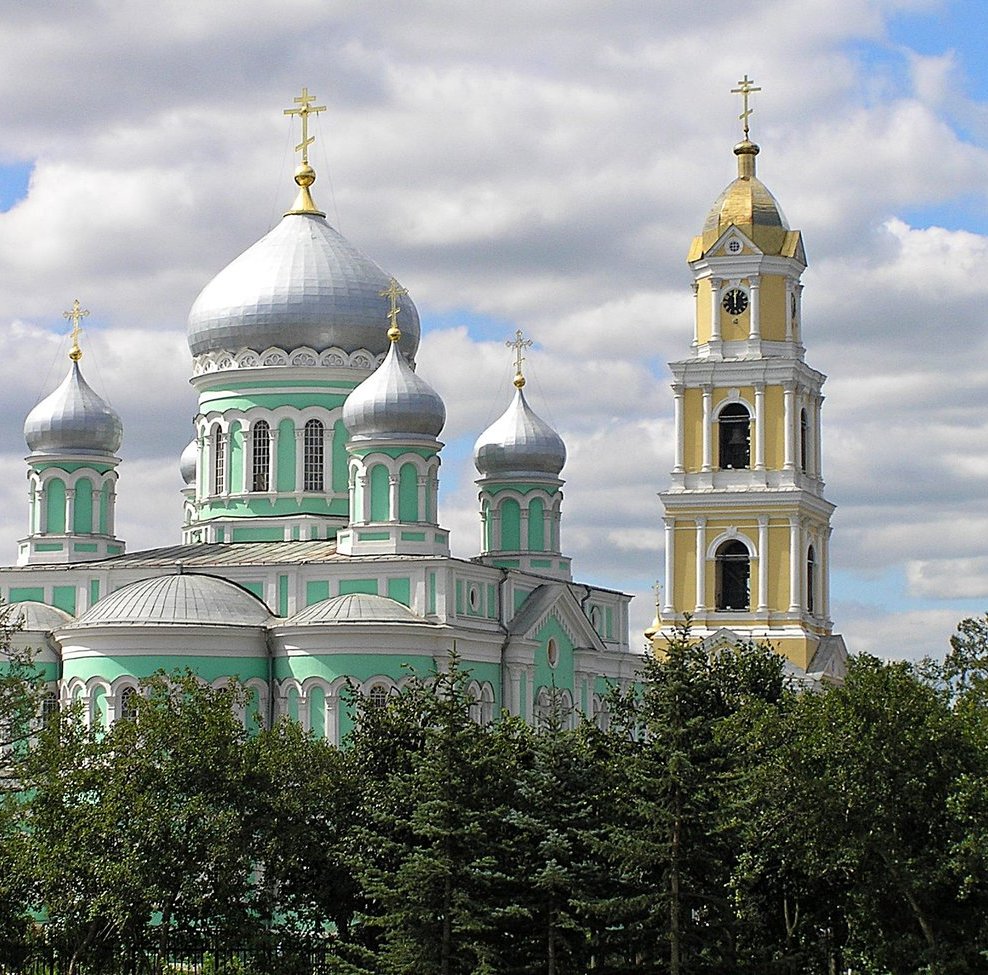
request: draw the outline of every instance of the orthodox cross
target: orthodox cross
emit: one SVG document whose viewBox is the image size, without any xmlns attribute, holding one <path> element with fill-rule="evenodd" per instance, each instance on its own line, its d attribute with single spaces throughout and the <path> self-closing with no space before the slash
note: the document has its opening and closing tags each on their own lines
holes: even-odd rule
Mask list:
<svg viewBox="0 0 988 975">
<path fill-rule="evenodd" d="M 312 106 L 316 98 L 309 94 L 307 87 L 303 87 L 301 94 L 293 99 L 298 107 L 284 109 L 284 115 L 297 115 L 301 118 L 302 134 L 302 141 L 295 147 L 295 151 L 302 153 L 301 160 L 303 164 L 308 164 L 307 148 L 314 142 L 314 137 L 308 136 L 308 118 L 310 114 L 314 115 L 326 110 L 326 106 Z"/>
<path fill-rule="evenodd" d="M 90 314 L 89 310 L 82 309 L 79 300 L 75 299 L 71 310 L 63 312 L 63 317 L 72 321 L 73 327 L 71 335 L 72 339 L 72 346 L 69 355 L 74 362 L 78 362 L 82 357 L 82 351 L 78 343 L 78 339 L 81 332 L 80 319 L 86 317 Z"/>
<path fill-rule="evenodd" d="M 742 112 L 739 116 L 739 120 L 743 120 L 745 141 L 749 135 L 749 130 L 748 119 L 753 110 L 749 109 L 749 95 L 754 92 L 760 92 L 762 88 L 753 86 L 753 80 L 748 78 L 746 73 L 744 78 L 738 82 L 739 87 L 731 90 L 731 92 L 742 96 L 743 108 Z"/>
<path fill-rule="evenodd" d="M 660 582 L 657 580 L 652 587 L 654 595 L 655 607 L 658 615 L 661 603 L 661 596 L 662 588 Z"/>
<path fill-rule="evenodd" d="M 391 277 L 388 287 L 379 293 L 381 297 L 387 297 L 390 302 L 388 317 L 390 325 L 387 335 L 394 343 L 401 339 L 401 333 L 397 321 L 399 309 L 398 303 L 400 297 L 407 294 L 407 290 L 400 287 L 396 279 Z"/>
<path fill-rule="evenodd" d="M 505 341 L 506 347 L 515 349 L 515 364 L 516 374 L 514 378 L 514 385 L 519 389 L 525 385 L 525 380 L 522 371 L 522 364 L 525 360 L 523 350 L 534 345 L 533 340 L 525 339 L 522 330 L 516 330 L 514 341 Z"/>
</svg>

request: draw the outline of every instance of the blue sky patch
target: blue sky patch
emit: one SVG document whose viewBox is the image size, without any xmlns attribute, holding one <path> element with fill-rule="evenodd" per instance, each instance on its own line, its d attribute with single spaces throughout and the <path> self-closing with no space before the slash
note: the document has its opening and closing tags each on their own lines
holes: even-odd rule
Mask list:
<svg viewBox="0 0 988 975">
<path fill-rule="evenodd" d="M 9 210 L 19 202 L 26 198 L 31 174 L 33 170 L 33 163 L 25 163 L 0 164 L 0 211 L 5 212 Z"/>
</svg>

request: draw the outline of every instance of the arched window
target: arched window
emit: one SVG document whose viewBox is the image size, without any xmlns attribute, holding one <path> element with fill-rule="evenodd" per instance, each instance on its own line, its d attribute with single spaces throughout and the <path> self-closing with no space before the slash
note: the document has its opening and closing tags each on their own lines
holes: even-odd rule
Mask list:
<svg viewBox="0 0 988 975">
<path fill-rule="evenodd" d="M 226 487 L 226 443 L 224 434 L 220 428 L 216 426 L 213 433 L 213 493 L 217 495 L 224 494 Z"/>
<path fill-rule="evenodd" d="M 269 424 L 262 419 L 252 426 L 252 491 L 259 492 L 266 492 L 270 490 L 271 480 L 271 464 L 270 451 L 271 437 Z"/>
<path fill-rule="evenodd" d="M 494 715 L 494 692 L 492 686 L 488 683 L 484 683 L 481 688 L 480 701 L 480 724 L 485 725 L 489 724 L 493 721 Z"/>
<path fill-rule="evenodd" d="M 749 588 L 750 568 L 750 557 L 746 547 L 740 540 L 725 541 L 716 552 L 716 610 L 748 610 L 750 602 Z"/>
<path fill-rule="evenodd" d="M 138 693 L 137 689 L 133 687 L 125 687 L 120 694 L 120 700 L 118 716 L 122 720 L 136 720 L 138 712 L 138 705 L 137 701 Z"/>
<path fill-rule="evenodd" d="M 815 551 L 812 545 L 808 549 L 807 555 L 806 574 L 806 607 L 809 614 L 815 614 L 815 601 L 814 597 L 815 587 Z"/>
<path fill-rule="evenodd" d="M 720 413 L 718 418 L 719 434 L 719 465 L 721 469 L 746 469 L 750 467 L 750 415 L 746 407 L 738 402 L 727 405 Z"/>
<path fill-rule="evenodd" d="M 372 686 L 368 694 L 369 701 L 372 708 L 383 708 L 387 706 L 389 696 L 389 692 L 387 686 L 378 682 Z"/>
<path fill-rule="evenodd" d="M 47 727 L 55 721 L 60 710 L 60 704 L 57 692 L 53 691 L 48 691 L 43 696 L 41 700 L 41 721 L 43 726 Z"/>
<path fill-rule="evenodd" d="M 806 410 L 802 409 L 800 415 L 800 469 L 805 473 L 807 469 L 808 439 L 808 419 Z"/>
<path fill-rule="evenodd" d="M 311 419 L 305 423 L 303 445 L 304 452 L 303 459 L 303 490 L 308 491 L 316 491 L 320 492 L 324 490 L 324 425 L 317 419 Z"/>
</svg>

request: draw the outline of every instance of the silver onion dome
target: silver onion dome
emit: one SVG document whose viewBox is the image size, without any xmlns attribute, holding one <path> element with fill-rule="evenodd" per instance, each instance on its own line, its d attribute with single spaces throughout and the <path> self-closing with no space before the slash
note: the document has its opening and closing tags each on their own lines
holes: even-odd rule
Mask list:
<svg viewBox="0 0 988 975">
<path fill-rule="evenodd" d="M 516 385 L 515 395 L 507 411 L 481 434 L 474 446 L 474 463 L 483 477 L 557 478 L 565 463 L 566 457 L 565 445 L 559 435 L 528 406 L 521 386 Z"/>
<path fill-rule="evenodd" d="M 222 270 L 203 289 L 192 306 L 188 321 L 188 343 L 193 356 L 224 350 L 233 353 L 245 348 L 260 352 L 273 346 L 286 351 L 306 346 L 320 353 L 334 347 L 349 353 L 364 349 L 376 356 L 386 352 L 388 342 L 381 325 L 387 306 L 380 293 L 389 285 L 389 276 L 330 226 L 320 212 L 289 212 L 271 231 Z M 402 351 L 413 360 L 419 343 L 419 318 L 413 302 L 405 295 L 400 304 L 403 334 Z"/>
<path fill-rule="evenodd" d="M 398 350 L 398 342 L 393 342 L 383 363 L 365 380 L 351 392 L 344 404 L 342 418 L 351 439 L 436 439 L 445 424 L 446 413 L 443 401 L 431 386 L 415 373 Z"/>
<path fill-rule="evenodd" d="M 196 480 L 198 456 L 199 453 L 197 440 L 193 439 L 186 447 L 183 451 L 180 458 L 180 472 L 184 483 L 188 486 L 194 485 Z"/>
<path fill-rule="evenodd" d="M 56 390 L 31 410 L 25 422 L 24 435 L 29 449 L 35 454 L 59 454 L 68 453 L 112 455 L 118 450 L 122 441 L 123 427 L 119 416 L 84 380 L 77 361 L 73 361 L 65 378 Z"/>
</svg>

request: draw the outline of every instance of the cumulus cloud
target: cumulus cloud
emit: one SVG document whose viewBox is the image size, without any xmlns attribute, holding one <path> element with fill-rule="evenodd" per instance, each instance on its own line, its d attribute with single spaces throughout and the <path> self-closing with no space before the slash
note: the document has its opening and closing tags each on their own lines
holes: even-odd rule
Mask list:
<svg viewBox="0 0 988 975">
<path fill-rule="evenodd" d="M 883 628 L 892 654 L 920 622 L 914 599 L 951 597 L 943 582 L 952 570 L 979 584 L 988 430 L 984 416 L 988 239 L 976 232 L 910 223 L 910 213 L 987 194 L 988 149 L 969 133 L 986 106 L 957 94 L 961 67 L 950 53 L 922 54 L 888 44 L 885 25 L 897 11 L 923 8 L 919 0 L 846 0 L 836 18 L 830 0 L 664 3 L 662 19 L 634 0 L 472 5 L 430 0 L 389 9 L 332 2 L 243 0 L 231 18 L 223 5 L 176 0 L 110 5 L 87 0 L 51 16 L 45 4 L 2 3 L 0 159 L 33 165 L 29 195 L 0 218 L 0 316 L 6 339 L 0 363 L 0 404 L 10 420 L 0 433 L 0 456 L 23 472 L 20 417 L 59 380 L 66 348 L 61 312 L 78 296 L 88 308 L 85 374 L 122 414 L 126 430 L 117 522 L 132 548 L 174 541 L 180 517 L 177 464 L 195 407 L 182 328 L 191 301 L 209 278 L 274 224 L 291 201 L 294 135 L 281 110 L 305 83 L 329 109 L 315 121 L 316 199 L 347 237 L 411 290 L 426 329 L 418 366 L 448 402 L 442 514 L 460 554 L 475 554 L 478 530 L 470 446 L 510 399 L 511 361 L 502 343 L 520 327 L 538 342 L 527 365 L 531 403 L 569 444 L 563 540 L 580 576 L 636 593 L 632 624 L 639 630 L 652 619 L 650 584 L 662 569 L 659 493 L 669 481 L 672 407 L 665 362 L 690 355 L 692 305 L 685 253 L 711 202 L 733 176 L 738 107 L 727 91 L 746 70 L 760 85 L 752 134 L 762 145 L 758 170 L 804 235 L 810 258 L 804 304 L 807 362 L 830 375 L 824 419 L 827 492 L 839 505 L 831 550 L 835 566 L 865 595 L 873 573 L 899 572 L 904 581 L 895 606 L 834 598 L 837 627 L 878 649 Z M 0 539 L 12 556 L 24 505 L 9 498 Z M 926 618 L 924 634 L 967 606 L 959 601 Z M 712 44 L 711 22 L 734 44 Z"/>
</svg>

